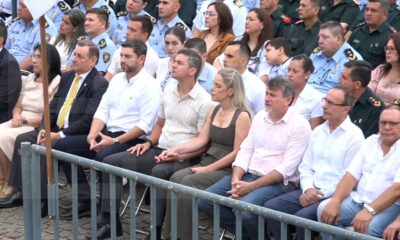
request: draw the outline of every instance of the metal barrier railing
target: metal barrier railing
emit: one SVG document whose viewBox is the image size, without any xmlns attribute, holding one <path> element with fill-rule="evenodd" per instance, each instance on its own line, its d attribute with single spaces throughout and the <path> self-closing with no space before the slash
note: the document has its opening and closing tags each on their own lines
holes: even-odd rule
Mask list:
<svg viewBox="0 0 400 240">
<path fill-rule="evenodd" d="M 58 151 L 53 150 L 53 159 L 54 184 L 48 187 L 49 216 L 54 218 L 54 239 L 60 239 L 59 203 L 58 180 L 58 160 L 70 162 L 72 167 L 72 239 L 78 239 L 78 207 L 77 196 L 78 192 L 77 179 L 77 165 L 90 169 L 91 201 L 91 227 L 92 239 L 96 239 L 96 224 L 97 219 L 96 212 L 96 187 L 96 171 L 110 173 L 111 223 L 111 239 L 116 239 L 116 221 L 115 180 L 116 176 L 128 178 L 130 185 L 130 239 L 136 239 L 136 219 L 135 215 L 136 205 L 136 183 L 140 182 L 150 186 L 151 201 L 150 199 L 151 219 L 150 227 L 151 239 L 156 240 L 156 229 L 155 225 L 156 211 L 156 188 L 168 189 L 171 195 L 171 239 L 177 239 L 177 193 L 183 193 L 192 198 L 192 216 L 193 220 L 192 227 L 194 229 L 192 239 L 195 240 L 199 239 L 198 232 L 198 199 L 203 199 L 214 203 L 213 232 L 213 239 L 219 239 L 220 230 L 219 217 L 219 206 L 223 205 L 233 208 L 236 214 L 236 226 L 241 226 L 241 212 L 246 211 L 258 216 L 258 235 L 260 240 L 265 238 L 265 218 L 281 221 L 282 239 L 287 239 L 287 224 L 299 226 L 305 229 L 305 239 L 311 239 L 311 231 L 325 233 L 334 237 L 349 239 L 379 239 L 370 236 L 309 220 L 228 198 L 153 177 L 139 173 L 116 167 L 92 160 Z M 24 209 L 25 239 L 41 240 L 40 185 L 40 155 L 45 155 L 46 149 L 42 146 L 23 143 L 22 148 L 23 194 Z M 242 227 L 236 227 L 235 238 L 241 240 L 242 232 Z"/>
</svg>

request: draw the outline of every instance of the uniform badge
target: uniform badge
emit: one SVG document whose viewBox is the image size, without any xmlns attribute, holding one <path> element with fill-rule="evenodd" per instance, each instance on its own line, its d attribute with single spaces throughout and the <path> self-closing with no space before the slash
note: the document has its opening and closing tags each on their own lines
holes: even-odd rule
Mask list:
<svg viewBox="0 0 400 240">
<path fill-rule="evenodd" d="M 378 100 L 371 96 L 370 98 L 369 98 L 374 107 L 378 108 L 382 106 L 382 104 L 380 100 Z"/>
<path fill-rule="evenodd" d="M 157 19 L 152 16 L 148 15 L 150 19 L 153 24 L 156 24 L 157 20 Z"/>
<path fill-rule="evenodd" d="M 117 17 L 125 16 L 129 13 L 126 11 L 121 11 L 117 13 Z"/>
<path fill-rule="evenodd" d="M 344 50 L 344 52 L 346 56 L 349 60 L 357 60 L 357 57 L 354 53 L 349 47 L 348 49 Z"/>
<path fill-rule="evenodd" d="M 320 52 L 320 47 L 318 47 L 314 49 L 313 52 L 313 53 L 317 53 Z"/>
<path fill-rule="evenodd" d="M 360 42 L 358 39 L 354 39 L 353 42 L 359 44 Z"/>
<path fill-rule="evenodd" d="M 101 9 L 105 10 L 108 15 L 110 14 L 110 10 L 108 9 L 106 5 L 104 5 L 100 7 Z"/>
<path fill-rule="evenodd" d="M 358 6 L 360 6 L 360 2 L 357 0 L 352 0 L 352 2 Z"/>
<path fill-rule="evenodd" d="M 60 9 L 63 13 L 64 12 L 69 9 L 67 5 L 63 2 L 59 2 L 57 5 Z"/>
<path fill-rule="evenodd" d="M 107 53 L 103 53 L 103 61 L 104 63 L 108 63 L 109 62 L 111 58 L 111 54 L 106 52 Z"/>
<path fill-rule="evenodd" d="M 188 30 L 188 27 L 182 23 L 180 22 L 179 22 L 175 24 L 175 26 L 180 27 L 186 31 Z"/>
<path fill-rule="evenodd" d="M 234 0 L 233 3 L 239 8 L 243 7 L 244 6 L 242 2 L 239 0 Z"/>
<path fill-rule="evenodd" d="M 101 39 L 98 44 L 101 49 L 105 48 L 107 45 L 105 39 Z"/>
<path fill-rule="evenodd" d="M 77 41 L 81 41 L 86 39 L 86 37 L 84 36 L 79 36 L 77 39 Z"/>
</svg>

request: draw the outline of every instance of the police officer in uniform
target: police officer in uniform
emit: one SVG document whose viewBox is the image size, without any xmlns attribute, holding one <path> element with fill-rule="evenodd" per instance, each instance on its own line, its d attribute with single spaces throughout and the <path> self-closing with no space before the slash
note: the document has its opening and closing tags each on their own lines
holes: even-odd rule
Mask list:
<svg viewBox="0 0 400 240">
<path fill-rule="evenodd" d="M 293 24 L 288 32 L 286 39 L 289 41 L 293 55 L 297 55 L 302 53 L 310 55 L 314 49 L 318 46 L 318 33 L 321 23 L 318 14 L 321 6 L 319 0 L 301 0 L 299 8 L 299 15 L 301 20 Z"/>
<path fill-rule="evenodd" d="M 344 68 L 339 81 L 342 86 L 350 90 L 354 95 L 355 99 L 355 103 L 349 114 L 351 121 L 361 129 L 365 138 L 369 137 L 370 135 L 378 133 L 379 127 L 379 117 L 381 112 L 384 108 L 384 102 L 367 87 L 370 80 L 372 67 L 370 64 L 364 61 L 350 61 L 344 64 Z"/>
<path fill-rule="evenodd" d="M 324 94 L 325 94 L 333 87 L 339 84 L 338 80 L 343 69 L 345 63 L 350 60 L 362 60 L 362 56 L 347 43 L 344 38 L 344 32 L 340 24 L 336 22 L 330 21 L 321 25 L 319 33 L 319 42 L 318 40 L 319 47 L 314 50 L 310 57 L 315 68 L 314 73 L 309 77 L 308 83 L 316 89 Z"/>
<path fill-rule="evenodd" d="M 358 0 L 324 0 L 324 4 L 323 2 L 320 13 L 320 19 L 322 22 L 333 21 L 339 22 L 344 30 L 347 31 L 353 24 L 360 10 L 359 8 L 359 4 Z"/>
<path fill-rule="evenodd" d="M 70 6 L 63 0 L 58 0 L 56 4 L 49 10 L 46 12 L 46 16 L 50 18 L 56 26 L 58 30 L 59 28 L 61 23 L 64 15 L 64 12 L 70 9 Z"/>
<path fill-rule="evenodd" d="M 102 8 L 107 11 L 108 17 L 108 21 L 109 25 L 108 28 L 108 32 L 109 36 L 112 36 L 116 28 L 117 24 L 117 19 L 115 14 L 113 10 L 105 1 L 106 0 L 78 0 L 73 6 L 74 9 L 82 10 L 81 11 L 86 14 L 89 9 L 94 8 Z"/>
<path fill-rule="evenodd" d="M 387 22 L 387 17 L 389 6 L 387 0 L 372 0 L 367 3 L 365 14 L 365 22 L 358 25 L 354 28 L 348 42 L 352 45 L 352 47 L 360 53 L 366 61 L 368 61 L 374 68 L 381 64 L 385 62 L 385 52 L 383 48 L 385 45 L 389 36 L 396 31 Z"/>
<path fill-rule="evenodd" d="M 147 4 L 148 0 L 137 0 L 140 2 L 136 3 L 133 3 L 133 0 L 128 0 L 126 3 L 126 11 L 122 11 L 117 13 L 117 20 L 118 22 L 116 30 L 114 32 L 114 36 L 113 34 L 112 39 L 117 46 L 118 48 L 124 41 L 125 43 L 126 38 L 127 26 L 132 16 L 144 16 L 144 15 L 148 16 L 151 20 L 153 24 L 155 24 L 157 20 L 152 16 L 144 10 Z"/>
<path fill-rule="evenodd" d="M 270 0 L 266 1 L 261 2 L 261 8 L 263 8 L 271 17 L 273 25 L 274 33 L 274 38 L 280 37 L 284 37 L 292 24 L 293 24 L 292 19 L 287 16 L 283 14 L 279 7 L 279 0 Z"/>
<path fill-rule="evenodd" d="M 31 14 L 25 4 L 23 0 L 19 0 L 19 17 L 13 20 L 11 24 L 8 29 L 8 38 L 5 46 L 9 51 L 16 59 L 19 63 L 21 69 L 25 70 L 29 70 L 31 66 L 30 55 L 33 51 L 34 47 L 40 42 L 40 26 L 39 19 L 34 20 Z M 51 38 L 56 36 L 58 30 L 54 24 L 49 18 L 45 17 L 46 21 L 46 40 L 50 41 Z"/>
<path fill-rule="evenodd" d="M 241 0 L 242 4 L 245 6 L 247 11 L 249 11 L 254 8 L 259 8 L 260 6 L 260 0 Z"/>
<path fill-rule="evenodd" d="M 88 10 L 86 14 L 85 27 L 85 31 L 88 36 L 88 39 L 92 41 L 99 49 L 99 58 L 97 63 L 96 68 L 99 72 L 106 73 L 107 70 L 111 61 L 111 57 L 116 50 L 116 46 L 115 45 L 110 38 L 107 32 L 107 24 L 108 26 L 107 17 L 107 12 L 102 8 L 93 8 Z M 97 27 L 101 21 L 101 28 Z"/>
<path fill-rule="evenodd" d="M 161 17 L 154 26 L 153 30 L 149 39 L 149 43 L 152 48 L 156 51 L 160 58 L 163 58 L 167 56 L 165 49 L 164 36 L 166 31 L 170 28 L 176 26 L 182 27 L 185 31 L 188 38 L 192 36 L 190 29 L 186 25 L 178 16 L 179 4 L 179 0 L 159 0 L 159 16 Z"/>
</svg>

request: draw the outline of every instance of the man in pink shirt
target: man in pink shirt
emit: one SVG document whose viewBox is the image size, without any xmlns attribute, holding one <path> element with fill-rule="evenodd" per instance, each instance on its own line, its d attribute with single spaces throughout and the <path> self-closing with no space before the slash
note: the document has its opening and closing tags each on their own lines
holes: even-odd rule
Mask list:
<svg viewBox="0 0 400 240">
<path fill-rule="evenodd" d="M 231 176 L 225 177 L 207 189 L 207 191 L 257 205 L 261 205 L 266 201 L 284 193 L 295 190 L 299 177 L 297 169 L 308 143 L 311 131 L 308 121 L 290 107 L 295 94 L 295 89 L 291 82 L 282 77 L 274 77 L 267 84 L 267 89 L 265 99 L 265 111 L 261 111 L 255 116 L 247 138 L 242 143 L 241 148 L 233 164 L 233 172 Z M 242 212 L 243 228 L 243 239 L 257 239 L 257 216 L 246 212 Z M 233 210 L 222 205 L 220 209 L 221 226 L 231 232 L 235 233 L 235 216 Z M 211 217 L 213 213 L 213 203 L 199 200 L 199 209 Z"/>
</svg>

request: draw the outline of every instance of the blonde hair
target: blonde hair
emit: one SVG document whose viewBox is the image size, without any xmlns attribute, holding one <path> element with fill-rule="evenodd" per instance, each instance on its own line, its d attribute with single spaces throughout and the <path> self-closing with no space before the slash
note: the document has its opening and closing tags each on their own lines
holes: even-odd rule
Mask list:
<svg viewBox="0 0 400 240">
<path fill-rule="evenodd" d="M 248 107 L 247 99 L 245 95 L 245 90 L 243 82 L 241 75 L 236 69 L 230 68 L 222 68 L 217 72 L 222 78 L 225 86 L 229 88 L 232 88 L 234 93 L 233 94 L 231 98 L 234 107 L 244 110 L 250 113 L 251 112 Z"/>
</svg>

